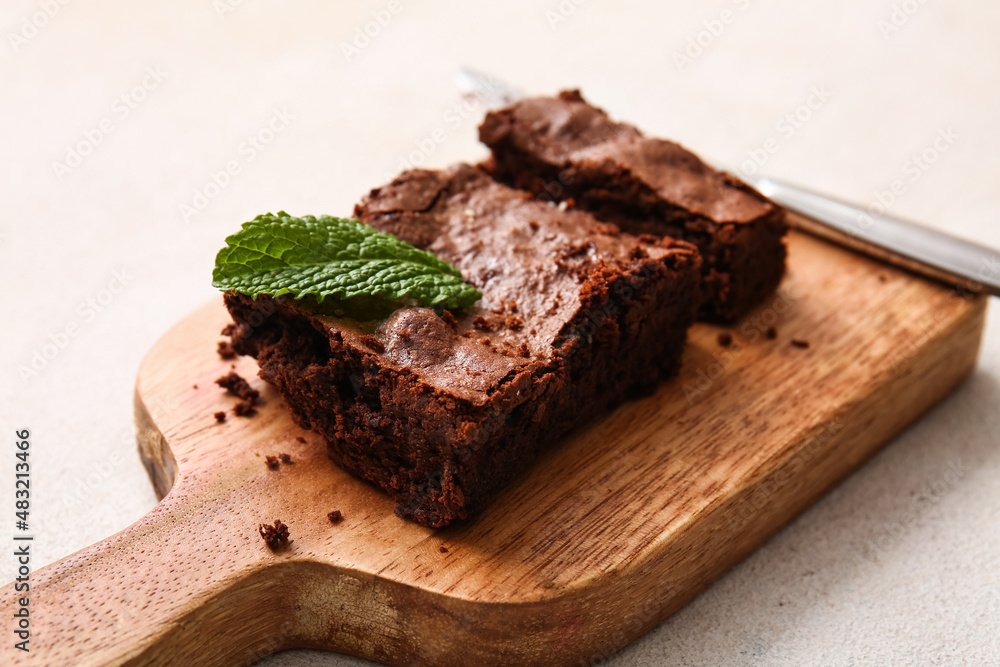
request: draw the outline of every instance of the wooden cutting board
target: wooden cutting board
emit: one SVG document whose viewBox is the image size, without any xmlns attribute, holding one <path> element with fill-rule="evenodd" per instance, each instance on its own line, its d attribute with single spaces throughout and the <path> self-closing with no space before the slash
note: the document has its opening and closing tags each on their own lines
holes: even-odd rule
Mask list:
<svg viewBox="0 0 1000 667">
<path fill-rule="evenodd" d="M 320 438 L 294 426 L 280 397 L 256 377 L 255 361 L 242 358 L 236 369 L 263 393 L 257 415 L 217 424 L 212 413 L 231 409 L 235 401 L 212 382 L 231 368 L 215 352 L 220 330 L 228 319 L 220 297 L 171 328 L 150 352 L 139 370 L 135 402 L 140 452 L 162 501 L 142 520 L 106 540 L 32 574 L 32 654 L 26 656 L 3 641 L 3 663 L 190 665 L 241 665 L 286 647 L 322 647 L 392 664 L 575 664 L 608 656 L 647 631 L 707 586 L 956 387 L 975 367 L 987 300 L 970 298 L 801 234 L 791 234 L 789 274 L 778 293 L 732 330 L 736 348 L 720 347 L 717 327 L 698 325 L 693 330 L 680 377 L 648 398 L 630 403 L 582 428 L 507 489 L 481 517 L 466 525 L 435 531 L 397 518 L 388 497 L 331 464 Z M 293 543 L 277 553 L 267 550 L 256 530 L 277 518 L 289 526 Z M 288 453 L 295 463 L 269 471 L 264 456 Z M 15 597 L 6 586 L 0 616 L 10 619 Z M 326 518 L 333 509 L 346 517 L 336 526 Z M 777 329 L 776 340 L 764 335 L 769 325 Z"/>
</svg>

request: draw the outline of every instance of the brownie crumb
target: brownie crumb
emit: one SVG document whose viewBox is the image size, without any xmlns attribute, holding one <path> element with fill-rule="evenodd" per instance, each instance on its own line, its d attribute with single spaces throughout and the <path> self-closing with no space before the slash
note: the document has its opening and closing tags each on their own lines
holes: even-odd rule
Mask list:
<svg viewBox="0 0 1000 667">
<path fill-rule="evenodd" d="M 810 346 L 810 342 L 803 340 L 794 339 L 790 342 L 793 346 L 801 349 L 808 349 Z"/>
<path fill-rule="evenodd" d="M 440 546 L 438 550 L 442 553 L 448 553 L 449 550 L 444 546 Z"/>
<path fill-rule="evenodd" d="M 492 345 L 492 341 L 487 337 L 484 337 L 479 340 L 479 344 L 486 345 Z"/>
<path fill-rule="evenodd" d="M 379 339 L 374 336 L 369 334 L 361 337 L 360 341 L 365 345 L 376 352 L 382 354 L 385 350 L 384 344 Z"/>
<path fill-rule="evenodd" d="M 305 438 L 301 436 L 297 436 L 296 440 L 301 443 L 304 444 L 307 442 Z"/>
<path fill-rule="evenodd" d="M 559 250 L 559 256 L 563 259 L 570 259 L 588 254 L 595 247 L 593 242 L 587 241 L 588 242 L 568 243 Z"/>
<path fill-rule="evenodd" d="M 776 339 L 778 334 L 776 329 L 773 327 L 769 327 L 765 333 L 766 338 L 772 340 Z"/>
<path fill-rule="evenodd" d="M 267 467 L 271 470 L 276 470 L 279 468 L 280 464 L 278 457 L 269 454 L 266 458 L 266 463 Z"/>
<path fill-rule="evenodd" d="M 221 330 L 220 334 L 231 338 L 236 331 L 237 327 L 236 323 L 229 323 Z"/>
<path fill-rule="evenodd" d="M 269 549 L 274 550 L 289 544 L 289 531 L 287 526 L 279 520 L 275 520 L 274 525 L 260 524 L 258 529 L 259 533 Z"/>
<path fill-rule="evenodd" d="M 528 359 L 531 355 L 530 349 L 527 344 L 522 342 L 518 351 L 521 356 Z"/>
<path fill-rule="evenodd" d="M 471 338 L 475 335 L 473 331 L 469 330 L 462 333 L 461 336 L 467 338 Z"/>
<path fill-rule="evenodd" d="M 234 372 L 230 372 L 229 374 L 221 377 L 216 380 L 216 384 L 224 388 L 230 393 L 244 400 L 250 401 L 251 403 L 259 397 L 259 392 L 251 387 L 241 376 Z"/>
<path fill-rule="evenodd" d="M 529 228 L 533 231 L 531 232 L 537 232 L 540 228 L 540 224 L 536 221 L 531 219 L 528 223 Z"/>
<path fill-rule="evenodd" d="M 289 465 L 294 463 L 289 454 L 283 453 L 279 453 L 278 457 L 283 464 Z"/>
<path fill-rule="evenodd" d="M 234 372 L 230 372 L 229 374 L 216 380 L 217 384 L 242 400 L 235 405 L 234 412 L 237 416 L 248 416 L 254 414 L 254 405 L 256 400 L 259 396 L 259 392 L 251 387 L 241 376 Z"/>
<path fill-rule="evenodd" d="M 230 341 L 219 341 L 217 348 L 218 353 L 221 358 L 225 360 L 229 360 L 234 359 L 238 356 Z"/>
<path fill-rule="evenodd" d="M 516 315 L 508 315 L 505 319 L 504 323 L 507 328 L 513 331 L 519 331 L 523 328 L 524 322 L 522 318 Z"/>
<path fill-rule="evenodd" d="M 193 389 L 197 390 L 199 388 L 198 384 L 193 384 L 192 387 Z"/>
<path fill-rule="evenodd" d="M 473 321 L 473 327 L 479 331 L 488 332 L 492 331 L 494 329 L 494 325 L 488 320 L 482 316 L 477 316 Z"/>
<path fill-rule="evenodd" d="M 453 329 L 457 329 L 458 325 L 458 322 L 454 315 L 448 310 L 443 310 L 440 315 L 441 318 L 447 325 Z"/>
<path fill-rule="evenodd" d="M 731 334 L 727 332 L 723 332 L 718 334 L 717 340 L 719 345 L 725 348 L 731 347 L 733 342 L 733 338 Z"/>
<path fill-rule="evenodd" d="M 327 517 L 332 524 L 337 524 L 341 523 L 344 519 L 342 512 L 339 510 L 335 510 L 328 513 Z"/>
<path fill-rule="evenodd" d="M 221 423 L 226 421 L 226 413 L 223 411 L 219 411 L 214 413 L 214 418 L 215 418 L 217 422 Z"/>
</svg>

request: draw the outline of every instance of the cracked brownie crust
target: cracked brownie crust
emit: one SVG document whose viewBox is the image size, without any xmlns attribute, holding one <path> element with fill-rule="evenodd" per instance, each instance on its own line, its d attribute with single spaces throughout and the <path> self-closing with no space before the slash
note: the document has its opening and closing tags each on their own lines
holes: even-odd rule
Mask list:
<svg viewBox="0 0 1000 667">
<path fill-rule="evenodd" d="M 498 183 L 476 167 L 458 165 L 443 171 L 414 170 L 371 192 L 355 210 L 361 220 L 457 265 L 466 280 L 483 291 L 483 298 L 468 311 L 452 313 L 417 307 L 401 308 L 384 320 L 365 322 L 314 314 L 290 298 L 251 298 L 229 291 L 224 299 L 236 323 L 232 342 L 238 353 L 256 356 L 264 379 L 273 384 L 285 398 L 297 423 L 325 435 L 331 457 L 341 466 L 385 489 L 397 503 L 396 514 L 435 528 L 474 515 L 542 449 L 553 444 L 576 425 L 676 372 L 686 335 L 699 304 L 699 255 L 691 245 L 670 239 L 633 237 L 580 211 L 562 211 Z"/>
<path fill-rule="evenodd" d="M 551 201 L 572 201 L 574 205 L 592 212 L 598 219 L 618 224 L 623 230 L 636 234 L 646 233 L 686 240 L 697 246 L 703 258 L 703 287 L 706 299 L 699 315 L 704 319 L 726 322 L 737 320 L 778 285 L 786 266 L 783 236 L 787 229 L 783 210 L 732 175 L 715 170 L 675 142 L 646 137 L 632 125 L 612 121 L 604 111 L 587 103 L 577 91 L 565 91 L 558 96 L 521 100 L 506 108 L 488 113 L 480 129 L 480 139 L 492 150 L 492 157 L 486 166 L 498 180 Z"/>
</svg>

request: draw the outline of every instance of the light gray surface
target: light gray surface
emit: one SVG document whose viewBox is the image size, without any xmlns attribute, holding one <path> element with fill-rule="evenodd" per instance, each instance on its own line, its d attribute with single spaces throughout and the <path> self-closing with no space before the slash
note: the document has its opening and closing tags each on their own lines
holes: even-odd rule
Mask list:
<svg viewBox="0 0 1000 667">
<path fill-rule="evenodd" d="M 481 156 L 474 136 L 481 109 L 462 118 L 452 80 L 453 67 L 462 63 L 491 71 L 535 93 L 578 84 L 593 101 L 659 135 L 675 138 L 719 163 L 740 165 L 767 146 L 766 172 L 866 204 L 898 180 L 904 189 L 888 210 L 1000 247 L 1000 96 L 996 91 L 1000 6 L 987 1 L 895 4 L 917 10 L 896 31 L 882 35 L 895 3 L 856 0 L 805 6 L 768 0 L 670 3 L 580 1 L 481 3 L 399 0 L 401 9 L 350 62 L 342 49 L 386 2 L 347 3 L 186 0 L 157 4 L 102 1 L 66 3 L 23 44 L 10 41 L 40 9 L 36 1 L 7 0 L 0 11 L 0 193 L 0 270 L 3 274 L 0 421 L 7 432 L 26 426 L 33 430 L 35 566 L 51 562 L 127 526 L 156 503 L 135 451 L 131 420 L 131 387 L 140 358 L 170 324 L 214 295 L 208 281 L 214 252 L 239 223 L 265 210 L 341 214 L 422 145 L 427 166 Z M 1000 318 L 993 303 L 979 370 L 967 385 L 874 460 L 679 613 L 609 662 L 617 665 L 1000 664 Z M 107 117 L 113 129 L 80 165 L 59 177 L 52 166 Z M 180 208 L 231 160 L 242 170 L 187 222 Z M 252 161 L 240 145 L 283 108 L 294 117 Z M 79 327 L 38 374 L 22 381 L 18 369 L 73 323 Z M 347 665 L 359 662 L 333 654 L 299 651 L 268 658 L 265 665 Z M 924 171 L 906 164 L 949 128 L 957 135 Z M 118 99 L 142 83 L 148 67 L 161 72 L 126 118 Z M 12 515 L 11 465 L 0 471 L 0 518 Z M 708 47 L 681 70 L 673 57 L 700 35 Z M 822 92 L 798 129 L 781 122 L 810 99 L 811 89 Z M 725 9 L 733 14 L 716 37 L 705 30 Z M 0 556 L 0 580 L 12 579 L 13 559 Z M 0 519 L 0 545 L 9 544 L 10 521 Z M 125 287 L 112 295 L 114 277 L 123 269 Z M 85 300 L 109 298 L 98 313 Z"/>
</svg>

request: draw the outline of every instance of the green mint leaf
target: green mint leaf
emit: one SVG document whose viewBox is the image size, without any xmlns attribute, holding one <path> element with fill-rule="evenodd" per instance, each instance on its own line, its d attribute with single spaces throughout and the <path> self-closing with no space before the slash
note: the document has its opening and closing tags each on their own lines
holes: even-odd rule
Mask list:
<svg viewBox="0 0 1000 667">
<path fill-rule="evenodd" d="M 280 211 L 263 215 L 243 224 L 242 230 L 226 239 L 227 246 L 218 252 L 213 273 L 213 285 L 222 290 L 232 290 L 254 297 L 263 294 L 274 296 L 287 294 L 319 305 L 329 313 L 354 303 L 363 304 L 369 312 L 373 301 L 392 308 L 400 307 L 406 298 L 427 307 L 463 308 L 471 305 L 482 296 L 481 292 L 463 281 L 458 269 L 428 252 L 420 250 L 390 234 L 383 233 L 357 220 L 323 216 L 293 217 Z"/>
</svg>

